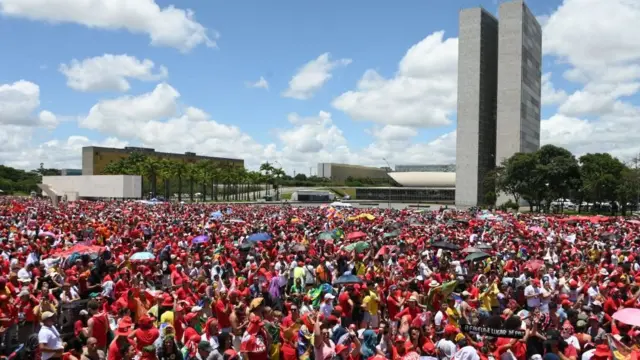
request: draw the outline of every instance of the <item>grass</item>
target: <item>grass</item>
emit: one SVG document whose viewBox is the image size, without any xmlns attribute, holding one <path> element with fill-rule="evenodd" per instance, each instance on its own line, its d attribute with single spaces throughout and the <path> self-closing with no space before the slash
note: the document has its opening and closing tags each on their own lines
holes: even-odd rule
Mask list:
<svg viewBox="0 0 640 360">
<path fill-rule="evenodd" d="M 280 196 L 281 200 L 291 200 L 292 194 L 293 193 L 282 193 Z"/>
</svg>

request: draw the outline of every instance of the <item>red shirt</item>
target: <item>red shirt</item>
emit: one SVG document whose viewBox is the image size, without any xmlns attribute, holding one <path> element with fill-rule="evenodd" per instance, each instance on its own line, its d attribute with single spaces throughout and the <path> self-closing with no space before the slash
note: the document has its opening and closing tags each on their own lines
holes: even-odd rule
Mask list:
<svg viewBox="0 0 640 360">
<path fill-rule="evenodd" d="M 229 319 L 229 314 L 225 312 L 225 308 L 228 304 L 220 298 L 216 303 L 215 308 L 216 316 L 218 320 L 219 326 L 222 329 L 231 327 L 230 318 Z"/>
<path fill-rule="evenodd" d="M 183 281 L 183 277 L 182 276 L 179 272 L 175 271 L 173 271 L 170 276 L 172 281 L 173 285 L 181 285 Z"/>
<path fill-rule="evenodd" d="M 25 317 L 25 321 L 30 322 L 36 322 L 36 317 L 33 312 L 33 308 L 38 305 L 38 300 L 33 296 L 31 294 L 28 300 L 24 301 L 20 298 L 16 304 L 20 311 L 24 313 Z"/>
<path fill-rule="evenodd" d="M 107 356 L 107 360 L 119 360 L 123 358 L 120 354 L 120 348 L 119 348 L 117 343 L 117 339 L 114 339 L 111 343 L 108 348 Z"/>
<path fill-rule="evenodd" d="M 8 320 L 0 321 L 0 323 L 3 327 L 8 328 L 13 325 L 17 324 L 18 314 L 17 308 L 14 305 L 10 304 L 6 304 L 5 307 L 0 307 L 0 318 L 8 318 Z"/>
<path fill-rule="evenodd" d="M 350 304 L 349 305 L 350 296 L 348 292 L 343 292 L 339 295 L 338 300 L 338 302 L 342 309 L 342 312 L 341 316 L 344 317 L 350 317 L 352 314 L 352 308 Z"/>
<path fill-rule="evenodd" d="M 400 312 L 400 308 L 399 303 L 393 295 L 391 295 L 387 297 L 387 309 L 389 316 L 390 319 L 395 319 L 396 315 Z"/>
</svg>

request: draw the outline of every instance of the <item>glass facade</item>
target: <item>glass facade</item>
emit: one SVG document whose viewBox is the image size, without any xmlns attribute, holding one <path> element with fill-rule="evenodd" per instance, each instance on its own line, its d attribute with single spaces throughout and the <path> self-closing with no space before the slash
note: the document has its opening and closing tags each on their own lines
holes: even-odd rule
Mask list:
<svg viewBox="0 0 640 360">
<path fill-rule="evenodd" d="M 415 201 L 441 203 L 453 203 L 455 200 L 455 189 L 432 189 L 410 188 L 356 188 L 356 199 L 361 200 L 399 201 Z"/>
<path fill-rule="evenodd" d="M 456 172 L 456 164 L 450 164 L 438 165 L 432 164 L 434 165 L 395 165 L 395 172 Z"/>
</svg>

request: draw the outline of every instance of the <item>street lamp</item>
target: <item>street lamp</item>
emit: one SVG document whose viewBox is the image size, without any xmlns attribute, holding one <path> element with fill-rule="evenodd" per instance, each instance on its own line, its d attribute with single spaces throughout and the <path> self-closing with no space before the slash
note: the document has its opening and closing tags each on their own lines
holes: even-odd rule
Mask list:
<svg viewBox="0 0 640 360">
<path fill-rule="evenodd" d="M 389 174 L 389 171 L 391 168 L 387 159 L 383 157 L 382 159 L 384 160 L 387 165 L 387 175 L 389 178 L 388 197 L 388 208 L 391 209 L 391 204 L 390 200 L 391 196 L 391 178 Z"/>
</svg>

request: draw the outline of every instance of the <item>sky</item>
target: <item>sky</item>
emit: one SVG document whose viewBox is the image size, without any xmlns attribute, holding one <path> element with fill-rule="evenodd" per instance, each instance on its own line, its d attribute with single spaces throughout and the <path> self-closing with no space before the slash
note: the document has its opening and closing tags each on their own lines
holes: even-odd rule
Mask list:
<svg viewBox="0 0 640 360">
<path fill-rule="evenodd" d="M 455 162 L 458 35 L 458 12 L 463 8 L 480 6 L 497 15 L 498 0 L 310 1 L 284 0 L 0 0 L 0 164 L 21 168 L 80 168 L 82 146 L 143 146 L 162 151 L 242 158 L 249 169 L 256 169 L 263 161 L 276 162 L 288 173 L 315 173 L 318 161 L 380 166 L 403 164 L 443 164 Z M 610 152 L 626 162 L 640 152 L 640 6 L 638 0 L 532 0 L 527 3 L 543 27 L 543 72 L 541 142 L 565 147 L 579 155 L 589 152 Z"/>
</svg>

